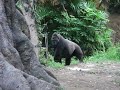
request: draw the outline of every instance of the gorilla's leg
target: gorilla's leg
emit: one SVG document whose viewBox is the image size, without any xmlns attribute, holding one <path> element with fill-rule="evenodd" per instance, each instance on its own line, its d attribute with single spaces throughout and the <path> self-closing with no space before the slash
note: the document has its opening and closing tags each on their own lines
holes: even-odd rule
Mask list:
<svg viewBox="0 0 120 90">
<path fill-rule="evenodd" d="M 76 56 L 79 60 L 80 63 L 84 62 L 83 61 L 83 55 L 79 54 L 76 55 Z"/>
<path fill-rule="evenodd" d="M 79 62 L 83 62 L 83 55 L 82 51 L 78 49 L 77 51 L 77 48 L 74 52 L 74 56 L 76 56 L 79 60 Z"/>
<path fill-rule="evenodd" d="M 65 62 L 65 66 L 70 65 L 71 61 L 71 58 L 66 58 Z"/>
<path fill-rule="evenodd" d="M 62 65 L 62 61 L 61 58 L 58 58 L 54 57 L 54 61 L 57 62 L 61 63 Z"/>
<path fill-rule="evenodd" d="M 62 60 L 60 59 L 59 58 L 59 63 L 63 64 L 62 63 Z"/>
</svg>

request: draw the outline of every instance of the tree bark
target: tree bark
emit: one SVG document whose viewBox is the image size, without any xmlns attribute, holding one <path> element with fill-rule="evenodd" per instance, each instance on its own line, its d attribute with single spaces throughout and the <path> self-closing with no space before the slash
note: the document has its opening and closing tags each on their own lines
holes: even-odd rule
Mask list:
<svg viewBox="0 0 120 90">
<path fill-rule="evenodd" d="M 26 23 L 24 18 L 23 15 L 18 12 L 15 6 L 15 1 L 13 0 L 0 0 L 0 90 L 58 90 L 60 86 L 59 82 L 56 79 L 53 74 L 45 69 L 44 68 L 39 62 L 34 50 L 34 47 L 27 36 L 23 32 L 22 33 L 23 29 L 28 29 L 27 26 L 23 25 Z M 26 26 L 24 27 L 22 29 L 22 26 Z"/>
<path fill-rule="evenodd" d="M 39 44 L 39 41 L 37 35 L 37 31 L 35 27 L 35 21 L 33 17 L 34 17 L 33 13 L 35 12 L 33 10 L 34 6 L 33 5 L 35 0 L 31 0 L 25 1 L 27 0 L 22 0 L 23 4 L 22 12 L 24 16 L 28 26 L 30 37 L 31 42 L 34 46 L 34 50 L 38 58 L 39 56 L 39 46 L 38 48 Z"/>
</svg>

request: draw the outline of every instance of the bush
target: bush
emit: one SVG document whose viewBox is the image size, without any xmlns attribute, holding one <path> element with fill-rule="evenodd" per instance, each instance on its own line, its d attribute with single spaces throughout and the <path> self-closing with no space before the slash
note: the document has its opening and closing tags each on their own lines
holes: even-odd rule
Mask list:
<svg viewBox="0 0 120 90">
<path fill-rule="evenodd" d="M 90 55 L 95 51 L 105 51 L 111 44 L 111 31 L 106 25 L 108 21 L 108 17 L 106 13 L 103 11 L 97 10 L 93 2 L 87 2 L 84 0 L 73 0 L 70 2 L 65 2 L 68 0 L 64 0 L 64 9 L 60 7 L 58 8 L 54 7 L 56 6 L 46 5 L 37 5 L 36 10 L 36 19 L 39 26 L 42 27 L 41 32 L 47 31 L 49 34 L 49 40 L 53 32 L 57 32 L 63 35 L 64 37 L 73 41 L 80 45 L 85 54 Z M 47 23 L 47 28 L 43 28 L 45 23 Z"/>
<path fill-rule="evenodd" d="M 76 12 L 77 13 L 73 16 L 74 15 L 69 15 L 69 13 L 65 12 L 61 12 L 62 18 L 55 18 L 54 20 L 60 25 L 55 31 L 60 33 L 67 38 L 79 44 L 82 48 L 84 50 L 88 53 L 86 54 L 91 54 L 96 50 L 102 50 L 102 51 L 106 49 L 110 44 L 111 46 L 111 40 L 110 36 L 111 34 L 111 30 L 106 27 L 107 21 L 108 21 L 107 16 L 108 15 L 104 12 L 96 9 L 94 5 L 95 4 L 85 2 L 81 2 L 76 5 L 72 5 L 74 13 Z"/>
<path fill-rule="evenodd" d="M 116 46 L 109 47 L 107 51 L 106 52 L 102 51 L 101 52 L 99 51 L 94 53 L 92 56 L 85 58 L 85 62 L 99 62 L 112 61 L 120 61 L 120 45 L 116 45 Z"/>
</svg>

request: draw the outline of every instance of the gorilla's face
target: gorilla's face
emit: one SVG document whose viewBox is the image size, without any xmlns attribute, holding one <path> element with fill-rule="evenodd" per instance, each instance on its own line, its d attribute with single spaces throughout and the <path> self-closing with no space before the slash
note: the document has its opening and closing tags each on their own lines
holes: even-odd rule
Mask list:
<svg viewBox="0 0 120 90">
<path fill-rule="evenodd" d="M 53 34 L 51 40 L 53 46 L 57 46 L 59 42 L 59 35 L 55 34 Z"/>
<path fill-rule="evenodd" d="M 52 45 L 55 46 L 59 43 L 58 42 L 57 40 L 52 40 Z"/>
</svg>

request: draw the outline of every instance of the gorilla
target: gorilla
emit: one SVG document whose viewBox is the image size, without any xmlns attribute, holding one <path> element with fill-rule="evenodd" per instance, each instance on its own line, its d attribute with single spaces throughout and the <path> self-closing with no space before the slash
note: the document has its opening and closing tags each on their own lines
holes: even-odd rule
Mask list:
<svg viewBox="0 0 120 90">
<path fill-rule="evenodd" d="M 64 38 L 64 37 L 59 34 L 55 33 L 53 33 L 51 38 L 52 48 L 54 48 L 54 61 L 57 62 L 62 63 L 61 59 L 64 58 L 65 58 L 65 65 L 70 65 L 71 61 L 71 59 L 74 55 L 75 56 L 80 60 L 78 61 L 83 62 L 82 56 L 83 58 L 83 53 L 80 47 L 75 43 L 69 40 Z"/>
</svg>

